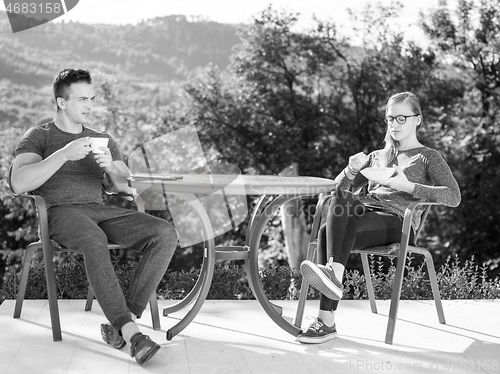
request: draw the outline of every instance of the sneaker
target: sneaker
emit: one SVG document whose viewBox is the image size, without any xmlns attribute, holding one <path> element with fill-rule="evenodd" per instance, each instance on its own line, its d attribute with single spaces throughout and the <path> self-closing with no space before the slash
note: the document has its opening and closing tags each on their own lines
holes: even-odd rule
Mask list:
<svg viewBox="0 0 500 374">
<path fill-rule="evenodd" d="M 126 344 L 126 343 L 119 331 L 114 328 L 113 328 L 111 324 L 107 323 L 108 324 L 101 324 L 101 335 L 103 340 L 114 348 L 119 349 L 123 348 Z"/>
<path fill-rule="evenodd" d="M 139 332 L 132 336 L 130 343 L 131 343 L 131 356 L 135 358 L 138 364 L 141 365 L 145 364 L 149 359 L 155 355 L 160 348 L 160 345 L 151 340 L 150 337 Z"/>
<path fill-rule="evenodd" d="M 297 341 L 304 343 L 317 344 L 325 342 L 332 339 L 336 338 L 337 334 L 336 328 L 335 324 L 331 327 L 326 326 L 320 318 L 316 318 L 314 322 L 310 325 L 307 331 L 302 333 L 297 336 Z"/>
<path fill-rule="evenodd" d="M 331 263 L 332 263 L 332 259 L 325 265 L 315 265 L 312 261 L 306 260 L 302 262 L 300 268 L 303 278 L 312 286 L 331 300 L 340 300 L 343 295 L 343 287 L 341 282 L 335 276 Z"/>
</svg>

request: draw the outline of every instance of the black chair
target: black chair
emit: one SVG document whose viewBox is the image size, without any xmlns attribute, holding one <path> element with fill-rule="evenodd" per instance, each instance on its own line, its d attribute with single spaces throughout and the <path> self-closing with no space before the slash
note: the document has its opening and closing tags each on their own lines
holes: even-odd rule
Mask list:
<svg viewBox="0 0 500 374">
<path fill-rule="evenodd" d="M 407 253 L 415 253 L 424 255 L 438 315 L 438 319 L 441 324 L 445 324 L 445 319 L 440 296 L 433 259 L 429 251 L 425 248 L 416 246 L 416 241 L 422 229 L 430 208 L 434 205 L 442 205 L 434 202 L 424 202 L 419 201 L 412 202 L 406 210 L 403 222 L 401 241 L 385 246 L 372 247 L 353 251 L 352 253 L 357 253 L 361 255 L 362 263 L 372 312 L 377 313 L 375 298 L 368 259 L 368 255 L 373 255 L 394 257 L 398 257 L 394 283 L 392 292 L 389 315 L 388 324 L 386 332 L 385 343 L 392 344 L 393 340 L 404 273 L 405 263 Z M 320 197 L 317 204 L 311 232 L 310 241 L 306 258 L 308 260 L 313 261 L 316 253 L 317 245 L 317 237 L 320 226 L 325 222 L 331 197 L 331 195 Z M 298 307 L 294 324 L 300 328 L 301 326 L 309 285 L 304 279 L 300 291 Z M 420 225 L 414 236 L 414 243 L 409 244 L 412 217 L 416 208 L 421 205 L 426 207 L 422 215 Z"/>
<path fill-rule="evenodd" d="M 21 278 L 14 311 L 13 318 L 20 318 L 27 284 L 31 261 L 35 250 L 42 249 L 45 269 L 46 282 L 53 338 L 54 341 L 61 341 L 62 338 L 54 272 L 53 259 L 53 253 L 60 251 L 70 251 L 71 249 L 62 246 L 54 240 L 49 237 L 47 213 L 46 203 L 41 196 L 31 193 L 16 194 L 12 188 L 11 183 L 12 164 L 9 169 L 8 178 L 8 183 L 12 194 L 17 197 L 30 199 L 33 204 L 38 216 L 39 234 L 40 240 L 29 244 L 23 257 L 22 264 Z M 161 328 L 156 293 L 153 293 L 150 300 L 150 306 L 152 318 L 153 329 L 157 330 Z M 144 204 L 139 195 L 134 195 L 111 192 L 106 188 L 110 186 L 103 180 L 103 187 L 105 192 L 110 195 L 116 195 L 134 199 L 138 210 L 144 212 Z M 94 295 L 93 290 L 89 287 L 85 309 L 85 311 L 91 311 Z M 124 247 L 109 242 L 108 249 L 119 249 Z"/>
</svg>

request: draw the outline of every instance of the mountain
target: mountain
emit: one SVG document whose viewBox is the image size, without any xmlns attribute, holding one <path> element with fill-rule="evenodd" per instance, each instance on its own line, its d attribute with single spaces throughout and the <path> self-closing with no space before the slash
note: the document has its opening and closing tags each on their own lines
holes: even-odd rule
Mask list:
<svg viewBox="0 0 500 374">
<path fill-rule="evenodd" d="M 239 42 L 236 26 L 207 21 L 191 22 L 184 16 L 169 16 L 152 19 L 133 25 L 84 24 L 72 22 L 66 23 L 49 23 L 12 35 L 5 12 L 0 12 L 0 74 L 14 82 L 33 84 L 44 83 L 46 77 L 54 77 L 55 66 L 71 63 L 101 67 L 105 72 L 136 76 L 152 81 L 163 80 L 184 80 L 192 75 L 193 71 L 212 63 L 222 68 L 228 65 L 232 47 Z"/>
<path fill-rule="evenodd" d="M 13 34 L 5 12 L 0 12 L 0 129 L 12 126 L 22 126 L 41 115 L 40 111 L 49 114 L 52 110 L 50 86 L 55 74 L 67 67 L 88 69 L 93 75 L 97 73 L 118 85 L 132 99 L 140 98 L 145 99 L 153 96 L 162 103 L 169 100 L 174 87 L 197 74 L 210 63 L 222 69 L 227 67 L 233 46 L 240 42 L 237 32 L 237 25 L 222 24 L 204 20 L 190 21 L 183 15 L 160 17 L 147 20 L 135 25 L 84 24 L 75 22 L 47 23 L 32 29 Z M 163 98 L 158 99 L 158 92 L 164 92 Z"/>
</svg>

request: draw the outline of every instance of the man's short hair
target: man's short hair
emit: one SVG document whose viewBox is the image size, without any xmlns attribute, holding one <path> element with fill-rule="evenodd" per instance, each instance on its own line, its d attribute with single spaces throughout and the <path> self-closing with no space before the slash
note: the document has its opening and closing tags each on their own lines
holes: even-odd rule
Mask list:
<svg viewBox="0 0 500 374">
<path fill-rule="evenodd" d="M 63 69 L 55 78 L 53 82 L 53 93 L 57 108 L 59 111 L 59 107 L 57 105 L 57 98 L 61 97 L 68 101 L 69 98 L 68 88 L 73 84 L 76 83 L 85 83 L 90 84 L 92 83 L 92 79 L 89 72 L 87 70 L 79 69 Z"/>
</svg>

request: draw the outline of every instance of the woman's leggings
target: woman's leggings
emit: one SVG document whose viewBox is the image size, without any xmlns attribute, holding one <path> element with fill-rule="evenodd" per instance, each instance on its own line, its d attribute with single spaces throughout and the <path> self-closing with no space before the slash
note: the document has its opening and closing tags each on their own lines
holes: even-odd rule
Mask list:
<svg viewBox="0 0 500 374">
<path fill-rule="evenodd" d="M 394 214 L 368 208 L 352 193 L 341 189 L 337 189 L 331 199 L 326 223 L 320 227 L 318 235 L 318 264 L 326 264 L 331 257 L 334 262 L 346 265 L 350 252 L 354 250 L 381 245 L 385 245 L 401 241 L 402 218 Z M 320 309 L 327 311 L 337 310 L 338 302 L 321 295 L 320 302 Z"/>
</svg>

